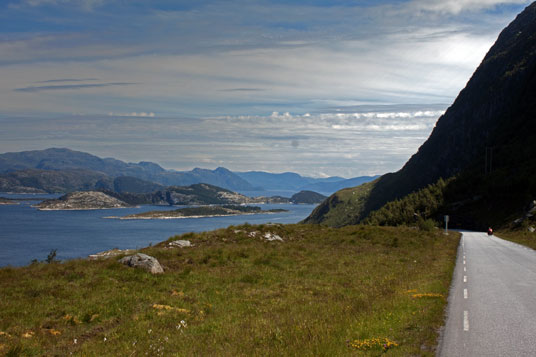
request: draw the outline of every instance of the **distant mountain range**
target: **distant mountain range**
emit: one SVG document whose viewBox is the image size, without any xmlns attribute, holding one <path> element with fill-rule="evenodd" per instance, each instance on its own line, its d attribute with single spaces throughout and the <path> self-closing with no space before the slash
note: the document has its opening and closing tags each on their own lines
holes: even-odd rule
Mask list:
<svg viewBox="0 0 536 357">
<path fill-rule="evenodd" d="M 283 190 L 304 191 L 310 191 L 319 192 L 325 194 L 329 194 L 346 187 L 350 187 L 374 180 L 380 176 L 365 176 L 347 179 L 335 176 L 326 178 L 318 178 L 304 177 L 298 174 L 290 172 L 282 173 L 272 173 L 257 171 L 251 171 L 249 172 L 235 172 L 235 174 L 253 185 L 258 186 L 265 190 Z"/>
<path fill-rule="evenodd" d="M 341 190 L 330 197 L 315 209 L 306 222 L 342 226 L 361 222 L 373 212 L 382 209 L 381 214 L 375 214 L 374 224 L 405 224 L 419 217 L 443 220 L 442 215 L 449 215 L 451 225 L 467 228 L 486 229 L 488 225 L 503 226 L 524 215 L 536 198 L 536 90 L 536 3 L 532 3 L 502 32 L 454 103 L 438 121 L 430 137 L 398 172 L 384 175 L 375 181 L 356 188 Z"/>
<path fill-rule="evenodd" d="M 155 163 L 150 162 L 128 163 L 112 158 L 102 158 L 86 153 L 63 148 L 49 148 L 51 149 L 0 154 L 0 192 L 70 192 L 80 190 L 93 190 L 97 189 L 118 192 L 146 193 L 153 192 L 167 186 L 188 186 L 193 184 L 204 183 L 239 192 L 273 190 L 300 191 L 304 190 L 330 194 L 339 189 L 370 181 L 375 178 L 367 176 L 348 179 L 333 177 L 320 179 L 301 176 L 295 173 L 274 174 L 263 172 L 234 172 L 222 167 L 212 170 L 197 168 L 190 171 L 182 172 L 167 170 Z"/>
<path fill-rule="evenodd" d="M 157 164 L 150 162 L 128 163 L 111 158 L 103 159 L 87 153 L 75 151 L 63 148 L 52 148 L 44 150 L 0 154 L 0 173 L 6 174 L 22 170 L 26 170 L 26 177 L 33 172 L 43 179 L 44 171 L 59 171 L 59 175 L 67 171 L 74 175 L 74 171 L 83 170 L 105 175 L 111 178 L 124 177 L 131 177 L 156 183 L 165 186 L 186 186 L 198 183 L 205 183 L 234 190 L 253 190 L 257 188 L 225 168 L 219 168 L 215 170 L 195 169 L 188 172 L 178 172 L 166 170 Z M 37 169 L 41 172 L 27 171 L 29 169 Z M 37 187 L 46 191 L 50 189 L 43 187 Z M 66 187 L 67 191 L 73 190 L 71 187 Z M 31 183 L 26 179 L 25 184 Z M 5 179 L 5 174 L 0 179 Z"/>
</svg>

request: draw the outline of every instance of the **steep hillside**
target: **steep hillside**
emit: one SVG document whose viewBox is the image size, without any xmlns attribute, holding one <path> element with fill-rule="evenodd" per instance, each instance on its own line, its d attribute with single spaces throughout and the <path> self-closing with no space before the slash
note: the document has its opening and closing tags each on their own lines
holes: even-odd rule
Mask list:
<svg viewBox="0 0 536 357">
<path fill-rule="evenodd" d="M 113 179 L 113 189 L 115 192 L 122 193 L 126 192 L 135 193 L 151 193 L 155 191 L 165 188 L 161 185 L 157 184 L 153 182 L 142 180 L 134 177 L 126 176 L 121 176 Z"/>
<path fill-rule="evenodd" d="M 113 185 L 113 179 L 110 177 L 100 172 L 85 170 L 68 170 L 56 171 L 36 169 L 26 169 L 0 175 L 0 192 L 37 193 L 69 192 L 79 190 L 107 189 L 111 189 Z"/>
<path fill-rule="evenodd" d="M 27 169 L 1 174 L 0 175 L 0 192 L 33 193 L 51 193 L 96 190 L 105 190 L 118 192 L 145 193 L 153 192 L 164 188 L 164 186 L 148 181 L 128 176 L 122 176 L 113 178 L 101 172 L 96 171 L 76 169 L 56 170 Z"/>
<path fill-rule="evenodd" d="M 492 219 L 506 222 L 508 216 L 514 215 L 536 196 L 536 164 L 534 160 L 536 153 L 536 144 L 534 137 L 536 124 L 536 2 L 522 12 L 501 34 L 454 103 L 438 121 L 430 137 L 411 158 L 400 171 L 382 176 L 367 190 L 354 189 L 351 195 L 360 197 L 351 202 L 347 200 L 348 190 L 341 191 L 324 202 L 306 221 L 312 223 L 323 223 L 333 225 L 342 225 L 360 222 L 371 212 L 378 209 L 388 202 L 402 197 L 436 182 L 440 178 L 460 177 L 449 185 L 447 206 L 458 200 L 469 202 L 458 207 L 459 211 L 479 217 L 481 223 L 492 218 L 486 218 L 496 209 L 502 211 Z M 337 223 L 330 217 L 334 217 L 333 210 L 351 212 L 344 217 L 337 217 Z"/>
</svg>

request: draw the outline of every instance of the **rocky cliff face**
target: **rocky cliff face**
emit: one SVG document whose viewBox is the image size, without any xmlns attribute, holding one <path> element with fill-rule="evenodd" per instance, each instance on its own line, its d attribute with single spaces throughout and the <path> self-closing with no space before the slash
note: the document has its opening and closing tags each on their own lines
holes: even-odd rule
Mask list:
<svg viewBox="0 0 536 357">
<path fill-rule="evenodd" d="M 85 192 L 74 192 L 63 196 L 55 200 L 46 200 L 36 206 L 41 210 L 78 210 L 101 209 L 121 208 L 130 207 L 128 204 L 115 198 L 101 192 L 93 191 L 87 191 Z"/>
<path fill-rule="evenodd" d="M 520 185 L 527 188 L 526 192 L 515 192 L 519 195 L 517 204 L 530 201 L 536 193 L 536 184 L 523 178 L 536 173 L 534 158 L 536 151 L 535 133 L 536 125 L 536 2 L 522 12 L 501 34 L 454 103 L 438 121 L 430 137 L 411 158 L 400 171 L 382 176 L 364 196 L 356 192 L 359 198 L 353 206 L 347 190 L 344 194 L 337 193 L 323 204 L 307 221 L 314 223 L 327 223 L 326 218 L 334 208 L 342 212 L 353 211 L 337 225 L 358 223 L 372 211 L 378 209 L 388 202 L 406 195 L 444 178 L 460 175 L 476 177 L 503 174 L 502 178 L 497 177 L 493 186 L 495 191 L 493 195 L 489 195 L 489 205 L 500 205 L 497 196 L 503 197 Z M 467 188 L 463 194 L 472 194 Z M 504 184 L 496 184 L 503 179 Z M 519 182 L 519 185 L 508 183 Z M 492 162 L 488 156 L 493 156 Z"/>
</svg>

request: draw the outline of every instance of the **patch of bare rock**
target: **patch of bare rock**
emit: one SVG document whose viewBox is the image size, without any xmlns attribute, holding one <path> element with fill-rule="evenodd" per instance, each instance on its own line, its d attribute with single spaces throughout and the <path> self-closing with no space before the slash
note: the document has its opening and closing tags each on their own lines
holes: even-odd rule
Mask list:
<svg viewBox="0 0 536 357">
<path fill-rule="evenodd" d="M 89 260 L 98 260 L 112 258 L 121 255 L 131 254 L 135 253 L 135 250 L 131 249 L 122 250 L 120 249 L 115 248 L 110 250 L 97 253 L 89 255 Z"/>
<path fill-rule="evenodd" d="M 279 241 L 284 242 L 283 238 L 276 234 L 275 233 L 267 232 L 264 233 L 256 231 L 248 232 L 248 236 L 252 238 L 259 237 L 262 239 L 266 241 Z M 240 231 L 235 231 L 235 233 L 240 233 Z"/>
</svg>

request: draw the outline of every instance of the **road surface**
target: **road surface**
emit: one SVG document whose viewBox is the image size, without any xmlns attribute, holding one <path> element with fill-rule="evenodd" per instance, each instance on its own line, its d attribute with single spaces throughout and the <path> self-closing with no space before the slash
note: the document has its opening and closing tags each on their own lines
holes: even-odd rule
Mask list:
<svg viewBox="0 0 536 357">
<path fill-rule="evenodd" d="M 462 232 L 463 236 L 459 247 L 457 261 L 448 302 L 448 311 L 447 320 L 438 351 L 438 356 L 444 357 L 471 356 L 536 356 L 536 251 L 494 236 L 488 237 L 486 233 Z"/>
</svg>

